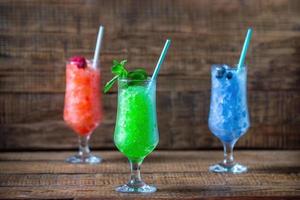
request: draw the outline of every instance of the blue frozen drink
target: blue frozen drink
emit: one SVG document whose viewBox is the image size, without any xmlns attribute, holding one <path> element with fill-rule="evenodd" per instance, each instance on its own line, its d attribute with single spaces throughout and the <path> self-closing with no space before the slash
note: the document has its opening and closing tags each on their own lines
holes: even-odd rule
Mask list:
<svg viewBox="0 0 300 200">
<path fill-rule="evenodd" d="M 232 68 L 226 65 L 213 65 L 211 71 L 212 76 L 211 77 L 212 82 L 211 99 L 209 119 L 209 127 L 213 134 L 218 137 L 221 141 L 226 142 L 234 142 L 240 137 L 245 134 L 250 125 L 247 104 L 247 92 L 246 88 L 247 76 L 247 70 L 245 66 L 241 70 L 237 71 L 237 68 Z"/>
<path fill-rule="evenodd" d="M 209 127 L 212 133 L 221 140 L 224 146 L 224 161 L 221 163 L 213 166 L 209 169 L 214 172 L 219 172 L 240 173 L 245 172 L 247 168 L 234 162 L 232 153 L 234 145 L 239 138 L 246 133 L 250 125 L 247 104 L 247 91 L 246 87 L 247 77 L 247 69 L 245 65 L 238 70 L 226 65 L 213 65 L 211 69 L 211 100 L 209 118 Z"/>
</svg>

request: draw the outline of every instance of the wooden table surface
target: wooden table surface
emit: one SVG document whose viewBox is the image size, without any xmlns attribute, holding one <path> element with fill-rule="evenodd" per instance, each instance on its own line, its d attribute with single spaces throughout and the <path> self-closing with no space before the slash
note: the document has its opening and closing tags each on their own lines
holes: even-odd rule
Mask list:
<svg viewBox="0 0 300 200">
<path fill-rule="evenodd" d="M 142 177 L 146 183 L 156 185 L 158 190 L 155 194 L 145 195 L 120 194 L 114 191 L 115 187 L 126 182 L 129 177 L 129 166 L 125 158 L 119 153 L 115 151 L 98 151 L 93 153 L 103 156 L 104 162 L 99 165 L 74 165 L 65 163 L 64 159 L 73 153 L 69 152 L 12 152 L 0 153 L 0 199 L 6 199 L 10 198 L 67 199 L 180 199 L 256 199 L 300 199 L 300 151 L 235 151 L 236 159 L 249 167 L 249 172 L 241 175 L 216 174 L 208 172 L 209 165 L 222 160 L 222 151 L 156 151 L 146 158 L 142 166 Z"/>
</svg>

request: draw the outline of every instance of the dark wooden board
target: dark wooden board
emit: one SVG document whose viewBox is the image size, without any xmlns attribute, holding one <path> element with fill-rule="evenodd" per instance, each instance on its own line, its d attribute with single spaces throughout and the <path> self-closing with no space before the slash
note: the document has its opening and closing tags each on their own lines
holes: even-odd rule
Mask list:
<svg viewBox="0 0 300 200">
<path fill-rule="evenodd" d="M 300 11 L 300 2 L 295 0 L 252 1 L 224 0 L 220 1 L 200 0 L 145 0 L 141 2 L 132 0 L 69 1 L 3 0 L 0 5 L 0 150 L 42 149 L 68 149 L 76 147 L 76 138 L 62 121 L 63 96 L 65 85 L 65 62 L 69 56 L 80 54 L 91 57 L 93 53 L 98 24 L 105 25 L 105 34 L 101 57 L 102 71 L 102 85 L 111 78 L 110 67 L 113 59 L 129 59 L 129 68 L 144 67 L 151 73 L 159 56 L 165 39 L 171 37 L 172 43 L 158 80 L 157 110 L 159 115 L 160 149 L 187 149 L 220 148 L 220 142 L 212 136 L 207 127 L 207 119 L 210 94 L 210 66 L 215 63 L 227 63 L 232 65 L 237 62 L 248 25 L 254 28 L 254 33 L 247 58 L 248 72 L 249 106 L 251 113 L 251 129 L 236 146 L 245 148 L 300 149 L 300 135 L 297 131 L 300 126 Z M 113 149 L 112 135 L 116 109 L 116 87 L 112 93 L 104 96 L 105 120 L 93 137 L 92 144 L 96 149 Z"/>
<path fill-rule="evenodd" d="M 300 195 L 300 178 L 299 174 L 300 166 L 300 151 L 236 151 L 236 159 L 249 167 L 249 172 L 241 175 L 212 174 L 208 172 L 208 166 L 222 159 L 222 151 L 162 151 L 152 153 L 145 161 L 142 167 L 142 175 L 145 181 L 158 187 L 158 192 L 151 195 L 133 195 L 119 194 L 114 191 L 114 187 L 127 181 L 129 174 L 129 166 L 124 156 L 117 152 L 104 151 L 94 153 L 103 157 L 105 161 L 99 165 L 75 165 L 64 163 L 63 160 L 74 152 L 44 152 L 0 153 L 0 198 L 8 198 L 71 199 L 75 198 L 122 199 L 132 198 L 137 199 L 229 199 L 233 197 L 233 199 L 298 199 Z"/>
</svg>

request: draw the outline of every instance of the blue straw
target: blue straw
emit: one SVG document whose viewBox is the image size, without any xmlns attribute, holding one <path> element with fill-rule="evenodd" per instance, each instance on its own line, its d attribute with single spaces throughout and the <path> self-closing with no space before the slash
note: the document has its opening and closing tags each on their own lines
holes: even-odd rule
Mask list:
<svg viewBox="0 0 300 200">
<path fill-rule="evenodd" d="M 252 30 L 250 27 L 247 32 L 247 34 L 244 42 L 243 49 L 242 49 L 239 61 L 237 68 L 238 68 L 238 71 L 241 70 L 241 69 L 244 64 L 245 59 L 247 52 L 250 42 L 252 35 Z"/>
<path fill-rule="evenodd" d="M 165 43 L 164 47 L 161 54 L 156 66 L 150 81 L 148 88 L 151 88 L 152 86 L 153 81 L 156 80 L 156 79 L 158 75 L 163 62 L 165 58 L 167 52 L 169 48 L 171 41 L 170 39 L 167 39 Z"/>
</svg>

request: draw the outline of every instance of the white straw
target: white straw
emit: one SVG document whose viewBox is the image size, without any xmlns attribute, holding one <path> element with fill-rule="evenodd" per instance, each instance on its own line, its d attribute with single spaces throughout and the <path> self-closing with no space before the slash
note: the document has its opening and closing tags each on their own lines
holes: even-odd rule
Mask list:
<svg viewBox="0 0 300 200">
<path fill-rule="evenodd" d="M 104 33 L 104 27 L 101 25 L 100 25 L 98 34 L 97 39 L 96 46 L 94 54 L 93 63 L 93 68 L 95 69 L 97 68 L 97 64 L 99 57 L 101 47 L 103 35 Z M 100 66 L 99 67 L 100 69 Z"/>
</svg>

